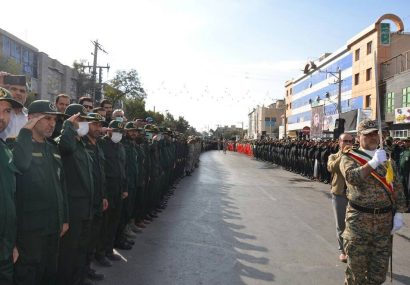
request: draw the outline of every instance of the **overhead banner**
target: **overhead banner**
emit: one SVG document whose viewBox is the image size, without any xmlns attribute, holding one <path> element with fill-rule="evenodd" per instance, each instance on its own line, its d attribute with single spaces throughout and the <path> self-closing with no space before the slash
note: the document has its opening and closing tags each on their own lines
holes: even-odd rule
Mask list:
<svg viewBox="0 0 410 285">
<path fill-rule="evenodd" d="M 335 127 L 335 123 L 337 118 L 338 118 L 338 114 L 333 114 L 335 115 L 328 115 L 324 116 L 323 125 L 323 131 L 327 131 L 330 132 L 334 131 Z"/>
<path fill-rule="evenodd" d="M 388 23 L 380 23 L 380 41 L 381 45 L 390 45 L 390 24 Z"/>
<path fill-rule="evenodd" d="M 321 106 L 313 107 L 312 110 L 311 128 L 310 133 L 310 137 L 313 138 L 318 138 L 322 137 L 323 131 L 324 108 L 324 106 L 323 105 Z"/>
<path fill-rule="evenodd" d="M 396 108 L 395 111 L 395 117 L 394 121 L 397 125 L 398 124 L 410 123 L 410 108 L 404 107 L 406 108 Z"/>
<path fill-rule="evenodd" d="M 345 132 L 352 131 L 356 131 L 357 125 L 358 113 L 358 109 L 343 113 L 340 114 L 340 118 L 345 120 L 345 123 L 344 128 Z"/>
</svg>

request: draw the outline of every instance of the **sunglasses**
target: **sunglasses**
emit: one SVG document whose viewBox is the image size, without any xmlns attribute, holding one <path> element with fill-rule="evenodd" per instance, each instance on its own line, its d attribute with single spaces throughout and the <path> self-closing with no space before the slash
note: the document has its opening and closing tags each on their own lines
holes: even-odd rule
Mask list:
<svg viewBox="0 0 410 285">
<path fill-rule="evenodd" d="M 347 143 L 352 143 L 355 141 L 353 140 L 342 140 L 342 142 Z"/>
<path fill-rule="evenodd" d="M 88 109 L 92 109 L 94 107 L 90 105 L 83 105 L 84 107 Z"/>
</svg>

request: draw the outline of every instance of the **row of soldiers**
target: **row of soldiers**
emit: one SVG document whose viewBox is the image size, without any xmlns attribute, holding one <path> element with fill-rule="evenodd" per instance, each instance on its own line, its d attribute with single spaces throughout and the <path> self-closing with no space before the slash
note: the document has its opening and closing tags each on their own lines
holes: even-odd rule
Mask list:
<svg viewBox="0 0 410 285">
<path fill-rule="evenodd" d="M 300 174 L 310 179 L 314 179 L 324 183 L 330 183 L 331 179 L 331 173 L 327 170 L 328 159 L 331 154 L 336 154 L 339 150 L 339 144 L 337 140 L 329 140 L 325 141 L 315 140 L 297 140 L 283 139 L 279 140 L 269 139 L 265 139 L 251 142 L 254 156 L 257 159 L 274 163 L 283 167 L 287 170 Z M 401 175 L 404 192 L 408 205 L 410 200 L 410 182 L 409 178 L 410 174 L 410 138 L 402 139 L 394 139 L 385 135 L 384 144 L 388 152 L 396 164 L 397 168 Z"/>
<path fill-rule="evenodd" d="M 93 260 L 103 266 L 109 266 L 122 258 L 114 252 L 114 248 L 131 249 L 137 233 L 154 219 L 166 206 L 176 184 L 185 174 L 190 174 L 198 164 L 202 142 L 197 138 L 191 137 L 188 141 L 181 135 L 142 120 L 126 122 L 122 110 L 118 111 L 118 118 L 112 110 L 112 104 L 107 100 L 100 107 L 105 113 L 106 117 L 81 104 L 61 104 L 68 96 L 58 96 L 55 103 L 45 100 L 34 101 L 25 109 L 24 104 L 26 96 L 21 97 L 0 87 L 0 136 L 5 139 L 0 141 L 0 284 L 93 284 L 93 280 L 100 280 L 105 277 L 90 267 Z M 10 136 L 10 132 L 17 132 L 16 139 Z M 56 128 L 62 128 L 59 133 L 54 132 Z M 21 120 L 16 120 L 16 115 L 21 115 Z"/>
</svg>

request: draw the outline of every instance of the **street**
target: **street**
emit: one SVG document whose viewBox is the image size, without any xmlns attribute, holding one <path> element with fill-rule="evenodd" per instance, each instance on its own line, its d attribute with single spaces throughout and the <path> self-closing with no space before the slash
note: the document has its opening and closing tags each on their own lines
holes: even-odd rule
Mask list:
<svg viewBox="0 0 410 285">
<path fill-rule="evenodd" d="M 169 202 L 166 210 L 137 237 L 135 245 L 131 251 L 119 251 L 125 259 L 116 263 L 109 269 L 93 266 L 105 275 L 105 280 L 97 284 L 142 284 L 147 285 L 244 284 L 321 284 L 325 285 L 343 284 L 345 264 L 339 262 L 335 226 L 328 185 L 311 181 L 301 176 L 281 169 L 274 165 L 252 159 L 242 154 L 229 152 L 225 155 L 220 151 L 211 151 L 202 154 L 199 168 L 189 177 L 185 177 L 179 184 Z M 410 231 L 407 227 L 410 223 L 409 214 L 405 214 L 407 226 L 395 235 L 393 264 L 394 278 L 393 284 L 410 284 L 410 270 L 408 265 L 410 258 Z M 388 278 L 386 284 L 391 284 Z"/>
</svg>

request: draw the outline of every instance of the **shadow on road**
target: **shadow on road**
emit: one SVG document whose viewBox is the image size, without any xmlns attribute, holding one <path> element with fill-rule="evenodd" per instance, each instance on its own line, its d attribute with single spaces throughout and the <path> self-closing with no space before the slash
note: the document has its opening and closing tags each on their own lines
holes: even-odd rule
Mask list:
<svg viewBox="0 0 410 285">
<path fill-rule="evenodd" d="M 220 216 L 222 220 L 222 242 L 228 247 L 227 250 L 233 252 L 231 261 L 234 266 L 228 274 L 235 273 L 236 276 L 231 276 L 230 280 L 226 284 L 246 284 L 244 278 L 248 279 L 261 280 L 271 282 L 275 280 L 275 276 L 270 272 L 263 271 L 258 269 L 258 265 L 268 265 L 270 260 L 262 255 L 268 252 L 268 248 L 258 245 L 256 236 L 252 235 L 247 232 L 246 224 L 243 224 L 241 215 L 238 211 L 239 207 L 235 203 L 234 191 L 231 190 L 234 185 L 227 183 L 230 173 L 224 169 L 222 169 L 222 165 L 214 162 L 213 167 L 218 175 L 217 180 L 222 182 L 217 192 L 221 193 L 220 208 Z M 277 166 L 271 164 L 267 164 L 262 167 L 264 169 L 272 169 Z"/>
</svg>

